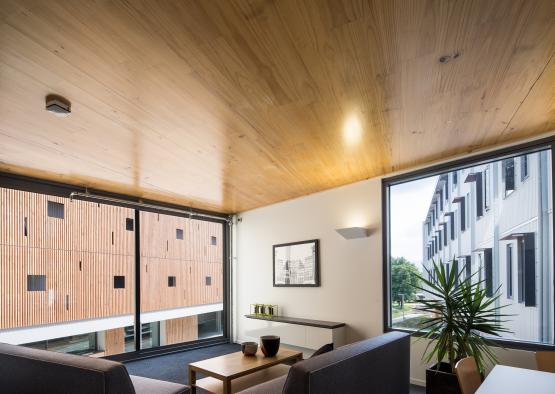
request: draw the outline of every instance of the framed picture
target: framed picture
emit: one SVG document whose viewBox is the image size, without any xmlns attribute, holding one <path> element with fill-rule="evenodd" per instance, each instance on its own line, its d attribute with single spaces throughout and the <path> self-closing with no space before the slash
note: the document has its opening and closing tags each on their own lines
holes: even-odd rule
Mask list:
<svg viewBox="0 0 555 394">
<path fill-rule="evenodd" d="M 273 287 L 316 287 L 320 286 L 319 269 L 319 240 L 312 240 L 282 244 L 277 245 L 273 245 Z"/>
</svg>

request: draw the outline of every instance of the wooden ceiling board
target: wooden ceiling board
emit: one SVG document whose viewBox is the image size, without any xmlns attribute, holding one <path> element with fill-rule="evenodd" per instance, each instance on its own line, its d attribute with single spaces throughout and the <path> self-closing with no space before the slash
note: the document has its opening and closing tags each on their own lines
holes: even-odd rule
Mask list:
<svg viewBox="0 0 555 394">
<path fill-rule="evenodd" d="M 222 212 L 239 212 L 470 151 L 541 134 L 555 129 L 555 2 L 549 0 L 445 1 L 406 0 L 402 1 L 309 0 L 303 1 L 135 1 L 0 0 L 0 170 Z M 72 114 L 66 118 L 56 118 L 44 110 L 44 97 L 50 93 L 60 94 L 72 101 Z M 444 64 L 438 60 L 446 55 L 451 57 Z"/>
</svg>

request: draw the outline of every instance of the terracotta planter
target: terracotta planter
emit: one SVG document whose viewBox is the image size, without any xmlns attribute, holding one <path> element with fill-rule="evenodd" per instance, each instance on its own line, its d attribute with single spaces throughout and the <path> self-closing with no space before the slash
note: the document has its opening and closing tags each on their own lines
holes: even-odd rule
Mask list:
<svg viewBox="0 0 555 394">
<path fill-rule="evenodd" d="M 460 390 L 457 377 L 455 373 L 451 371 L 451 366 L 447 363 L 441 362 L 438 369 L 435 364 L 426 369 L 426 394 L 462 394 Z"/>
</svg>

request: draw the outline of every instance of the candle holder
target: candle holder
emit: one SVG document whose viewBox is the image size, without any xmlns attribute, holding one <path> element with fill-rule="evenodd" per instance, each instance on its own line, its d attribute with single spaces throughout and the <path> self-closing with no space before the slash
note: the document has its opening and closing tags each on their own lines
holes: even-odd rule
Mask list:
<svg viewBox="0 0 555 394">
<path fill-rule="evenodd" d="M 279 315 L 278 310 L 278 305 L 266 304 L 251 304 L 250 307 L 250 315 L 269 317 L 277 316 Z"/>
</svg>

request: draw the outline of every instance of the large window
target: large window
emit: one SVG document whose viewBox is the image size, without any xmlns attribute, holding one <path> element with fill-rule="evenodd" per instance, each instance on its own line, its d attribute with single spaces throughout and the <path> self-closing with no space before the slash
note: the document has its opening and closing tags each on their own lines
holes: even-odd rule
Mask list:
<svg viewBox="0 0 555 394">
<path fill-rule="evenodd" d="M 69 353 L 104 356 L 224 336 L 224 288 L 225 220 L 214 216 L 205 220 L 201 214 L 192 219 L 185 211 L 181 216 L 164 214 L 123 205 L 110 204 L 61 196 L 28 191 L 35 185 L 31 183 L 22 190 L 0 186 L 0 329 L 0 342 Z M 140 323 L 140 338 L 135 337 L 135 328 Z M 11 183 L 7 177 L 2 179 L 3 185 Z M 137 245 L 140 251 L 139 260 L 136 255 Z M 140 309 L 137 314 L 137 306 L 140 299 Z"/>
<path fill-rule="evenodd" d="M 222 313 L 223 309 L 223 245 L 224 225 L 220 222 L 213 222 L 150 212 L 141 212 L 141 322 L 156 323 L 159 331 L 157 345 L 167 345 L 223 335 Z M 153 346 L 152 335 L 143 336 L 141 347 L 144 349 Z"/>
<path fill-rule="evenodd" d="M 419 288 L 418 275 L 434 279 L 428 272 L 434 263 L 444 264 L 447 270 L 455 270 L 460 273 L 460 278 L 480 282 L 489 297 L 493 297 L 499 288 L 498 306 L 504 306 L 503 313 L 510 315 L 505 325 L 511 332 L 503 335 L 506 341 L 554 345 L 554 312 L 552 206 L 552 186 L 551 143 L 545 145 L 502 152 L 455 164 L 387 179 L 383 183 L 386 208 L 384 230 L 386 253 L 384 259 L 388 296 L 384 311 L 387 329 L 418 330 L 427 315 L 419 309 L 419 300 L 431 296 Z M 451 189 L 449 200 L 438 206 L 443 190 Z M 447 229 L 452 229 L 455 233 L 447 237 Z"/>
</svg>

